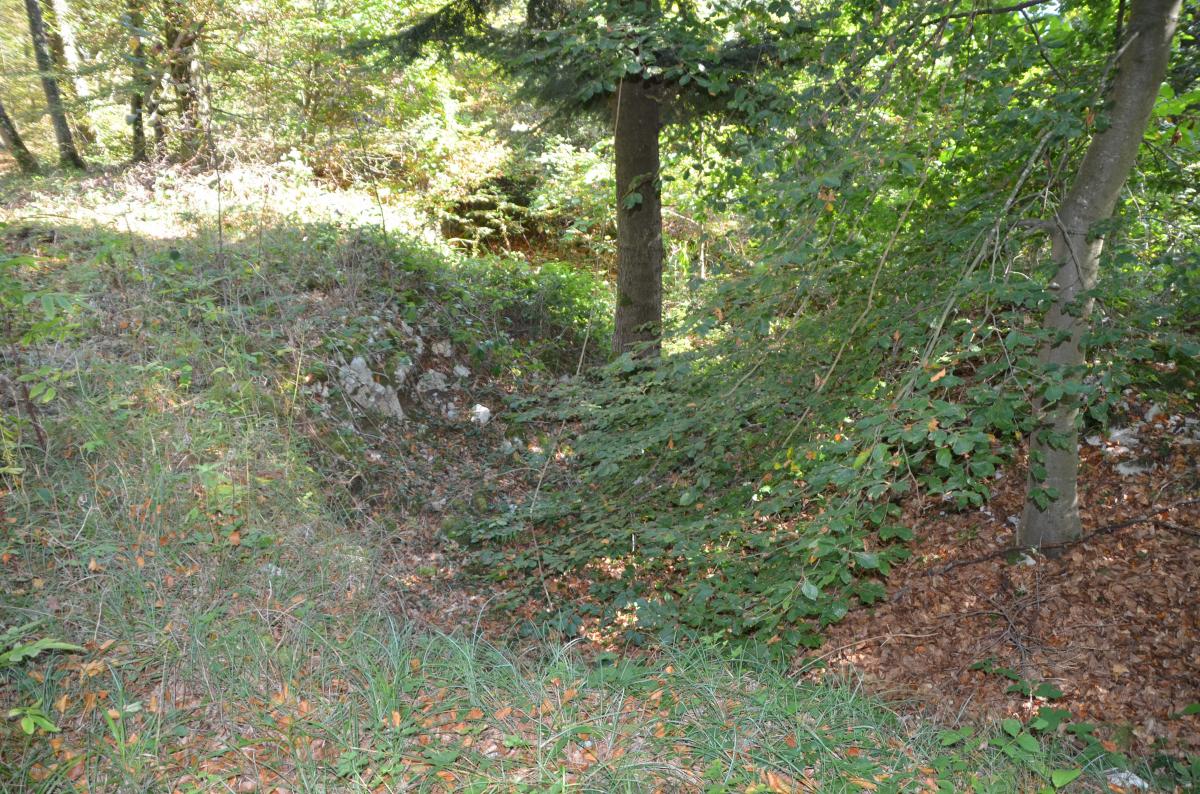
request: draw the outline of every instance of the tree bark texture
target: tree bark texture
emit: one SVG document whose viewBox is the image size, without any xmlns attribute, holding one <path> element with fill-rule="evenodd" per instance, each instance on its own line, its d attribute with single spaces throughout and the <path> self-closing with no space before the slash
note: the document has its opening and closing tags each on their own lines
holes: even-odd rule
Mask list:
<svg viewBox="0 0 1200 794">
<path fill-rule="evenodd" d="M 661 126 L 661 108 L 652 86 L 640 78 L 622 81 L 617 93 L 614 109 L 614 142 L 616 165 L 618 240 L 617 289 L 613 346 L 615 355 L 632 352 L 651 357 L 659 355 L 662 323 L 662 281 L 663 261 L 659 137 Z"/>
<path fill-rule="evenodd" d="M 88 143 L 94 143 L 97 139 L 86 108 L 92 94 L 82 74 L 82 62 L 74 32 L 68 0 L 43 0 L 43 17 L 46 24 L 48 43 L 61 91 L 67 104 L 77 104 L 83 107 L 71 116 L 78 137 Z"/>
<path fill-rule="evenodd" d="M 1107 108 L 1110 126 L 1093 136 L 1075 178 L 1053 221 L 1051 257 L 1057 273 L 1051 286 L 1055 300 L 1043 323 L 1055 339 L 1042 348 L 1040 358 L 1049 378 L 1073 377 L 1084 362 L 1083 338 L 1088 328 L 1093 300 L 1085 295 L 1096 286 L 1104 238 L 1090 232 L 1096 224 L 1111 217 L 1139 150 L 1164 76 L 1181 7 L 1181 0 L 1133 0 Z M 1082 534 L 1077 485 L 1079 462 L 1077 421 L 1080 403 L 1075 395 L 1067 395 L 1051 405 L 1035 405 L 1039 424 L 1030 442 L 1030 472 L 1026 501 L 1016 543 L 1022 546 L 1052 546 L 1078 538 Z M 1035 496 L 1042 488 L 1049 499 L 1043 510 Z M 1038 466 L 1044 467 L 1044 479 L 1035 475 Z"/>
<path fill-rule="evenodd" d="M 150 88 L 150 82 L 145 50 L 140 33 L 143 23 L 143 16 L 139 0 L 128 0 L 127 15 L 132 45 L 130 54 L 133 73 L 131 82 L 130 105 L 130 116 L 132 160 L 136 163 L 148 161 L 147 144 L 145 130 L 145 121 L 147 98 Z"/>
<path fill-rule="evenodd" d="M 25 0 L 25 4 L 35 57 L 59 149 L 60 161 L 64 167 L 84 169 L 85 165 L 77 150 L 67 118 L 64 103 L 60 92 L 48 46 L 45 26 L 38 0 Z"/>
<path fill-rule="evenodd" d="M 25 145 L 13 121 L 0 100 L 0 139 L 15 159 L 22 172 L 29 174 L 37 173 L 40 169 L 37 160 Z"/>
<path fill-rule="evenodd" d="M 187 162 L 201 152 L 204 136 L 196 58 L 196 48 L 202 26 L 188 18 L 184 3 L 180 0 L 165 0 L 164 5 L 164 42 L 168 59 L 166 76 L 174 92 L 180 144 L 179 158 Z"/>
</svg>

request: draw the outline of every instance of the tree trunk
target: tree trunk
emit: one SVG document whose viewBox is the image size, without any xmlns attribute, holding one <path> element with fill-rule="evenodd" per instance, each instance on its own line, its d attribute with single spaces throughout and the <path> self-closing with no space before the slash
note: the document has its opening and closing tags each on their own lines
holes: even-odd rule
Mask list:
<svg viewBox="0 0 1200 794">
<path fill-rule="evenodd" d="M 164 29 L 167 58 L 167 76 L 174 91 L 180 138 L 180 159 L 184 161 L 192 160 L 200 151 L 203 141 L 203 130 L 201 120 L 200 96 L 195 59 L 195 51 L 200 28 L 186 17 L 181 0 L 164 0 L 164 14 L 166 21 Z"/>
<path fill-rule="evenodd" d="M 15 159 L 22 172 L 28 174 L 38 173 L 40 169 L 37 160 L 25 145 L 13 121 L 0 100 L 0 139 Z"/>
<path fill-rule="evenodd" d="M 59 149 L 60 161 L 64 167 L 84 169 L 85 165 L 76 148 L 66 114 L 48 47 L 44 22 L 38 0 L 25 0 L 25 4 L 35 57 Z"/>
<path fill-rule="evenodd" d="M 1109 104 L 1110 127 L 1094 135 L 1073 183 L 1054 220 L 1051 257 L 1057 271 L 1051 286 L 1056 298 L 1043 324 L 1056 338 L 1044 347 L 1039 356 L 1050 378 L 1073 377 L 1084 362 L 1083 337 L 1088 327 L 1093 300 L 1085 295 L 1096 286 L 1103 238 L 1089 233 L 1096 224 L 1111 217 L 1124 184 L 1136 160 L 1161 83 L 1165 76 L 1169 54 L 1181 7 L 1181 0 L 1133 0 Z M 1077 482 L 1079 464 L 1077 419 L 1079 403 L 1075 395 L 1067 395 L 1051 405 L 1035 405 L 1039 424 L 1031 439 L 1030 470 L 1026 502 L 1016 542 L 1022 546 L 1053 546 L 1081 537 Z"/>
<path fill-rule="evenodd" d="M 82 113 L 75 113 L 73 118 L 78 136 L 88 143 L 95 143 L 96 137 L 86 107 L 91 95 L 86 80 L 81 76 L 82 64 L 73 28 L 68 0 L 43 0 L 43 12 L 49 47 L 61 90 L 67 103 L 77 101 L 85 107 Z"/>
<path fill-rule="evenodd" d="M 661 122 L 660 104 L 650 85 L 640 78 L 622 81 L 616 96 L 614 134 L 616 168 L 618 237 L 617 292 L 613 348 L 616 355 L 637 350 L 641 356 L 653 357 L 659 355 L 662 320 L 662 280 L 663 258 L 659 141 Z"/>
<path fill-rule="evenodd" d="M 135 163 L 146 162 L 148 157 L 145 129 L 145 112 L 149 81 L 145 50 L 140 33 L 144 22 L 139 0 L 128 0 L 127 16 L 132 44 L 131 51 L 132 77 L 130 99 L 130 115 L 132 159 Z"/>
</svg>

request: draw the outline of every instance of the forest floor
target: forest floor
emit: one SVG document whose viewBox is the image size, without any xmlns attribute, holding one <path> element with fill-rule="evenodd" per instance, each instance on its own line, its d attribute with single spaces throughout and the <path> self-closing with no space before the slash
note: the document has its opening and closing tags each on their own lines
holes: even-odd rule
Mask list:
<svg viewBox="0 0 1200 794">
<path fill-rule="evenodd" d="M 1145 753 L 1164 748 L 1194 753 L 1200 748 L 1200 717 L 1183 715 L 1200 697 L 1200 417 L 1193 406 L 1158 406 L 1129 399 L 1124 424 L 1082 446 L 1081 503 L 1087 537 L 1055 559 L 1008 553 L 1023 500 L 1024 471 L 1005 471 L 985 510 L 950 513 L 939 503 L 909 502 L 905 518 L 917 530 L 913 559 L 889 575 L 889 600 L 870 610 L 859 610 L 831 629 L 823 655 L 831 665 L 861 671 L 868 689 L 878 694 L 911 697 L 944 716 L 967 714 L 988 720 L 1020 715 L 1044 701 L 1030 694 L 1041 684 L 1054 692 L 1053 705 L 1100 726 L 1107 745 Z"/>
<path fill-rule="evenodd" d="M 25 429 L 20 473 L 5 480 L 0 503 L 0 631 L 23 627 L 7 644 L 54 636 L 83 646 L 0 666 L 0 705 L 42 715 L 60 730 L 24 732 L 15 719 L 0 726 L 0 789 L 7 791 L 709 791 L 714 792 L 1135 790 L 1158 773 L 1158 750 L 1196 751 L 1197 717 L 1177 714 L 1197 699 L 1196 608 L 1199 504 L 1164 510 L 1074 548 L 1060 561 L 1010 565 L 997 551 L 1010 539 L 1021 474 L 1008 471 L 986 513 L 944 513 L 941 505 L 908 505 L 921 534 L 914 561 L 893 574 L 889 603 L 854 613 L 830 634 L 821 668 L 787 669 L 704 645 L 645 653 L 524 635 L 497 588 L 471 582 L 441 527 L 459 508 L 529 487 L 511 447 L 540 441 L 508 438 L 501 406 L 519 380 L 489 371 L 474 352 L 490 331 L 483 308 L 503 296 L 476 292 L 480 266 L 439 248 L 413 208 L 348 191 L 334 193 L 276 172 L 247 170 L 218 182 L 204 176 L 136 171 L 40 185 L 7 182 L 0 197 L 0 237 L 41 285 L 74 300 L 68 337 L 38 345 L 26 363 L 56 382 L 59 394 L 36 418 L 48 437 L 44 452 Z M 1150 468 L 1124 477 L 1115 472 L 1117 440 L 1089 448 L 1084 468 L 1088 527 L 1125 522 L 1194 495 L 1198 446 L 1176 442 L 1192 431 L 1175 405 L 1146 420 L 1150 406 L 1130 403 L 1143 425 L 1123 446 Z M 374 348 L 400 349 L 422 375 L 390 422 L 357 410 L 325 384 L 336 377 L 352 393 L 352 358 Z M 1106 726 L 1102 738 L 1135 774 L 1114 773 L 1112 758 L 1082 757 L 1072 736 L 1048 729 L 1032 737 L 1036 706 L 1051 703 Z M 1022 697 L 1004 692 L 1014 678 L 1060 688 L 1062 697 Z M 382 210 L 391 240 L 359 233 Z M 570 597 L 567 584 L 550 582 L 550 598 Z M 475 422 L 474 405 L 489 406 L 493 421 Z"/>
</svg>

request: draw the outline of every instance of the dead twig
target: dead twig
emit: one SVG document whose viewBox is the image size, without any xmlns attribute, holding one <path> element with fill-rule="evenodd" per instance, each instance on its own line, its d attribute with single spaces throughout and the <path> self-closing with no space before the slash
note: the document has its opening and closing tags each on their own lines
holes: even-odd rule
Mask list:
<svg viewBox="0 0 1200 794">
<path fill-rule="evenodd" d="M 1177 502 L 1125 521 L 1103 526 L 1075 540 L 1060 544 L 1042 546 L 1041 550 L 1073 547 L 1087 542 L 1100 536 L 1105 535 L 1146 522 L 1150 522 L 1190 536 L 1200 537 L 1200 533 L 1155 517 L 1174 509 L 1200 503 L 1200 498 Z M 954 570 L 992 560 L 1014 553 L 1038 551 L 1036 547 L 1005 547 L 986 554 L 964 560 L 954 561 L 941 566 L 916 573 L 917 578 L 942 575 Z M 896 603 L 912 591 L 911 585 L 899 589 L 889 596 L 889 602 Z M 850 609 L 856 611 L 868 605 L 858 604 Z"/>
<path fill-rule="evenodd" d="M 1184 506 L 1200 503 L 1200 498 L 1193 498 L 1168 505 L 1128 520 L 1103 526 L 1074 540 L 1056 544 L 1048 544 L 1040 547 L 1024 546 L 1007 547 L 972 558 L 956 561 L 922 572 L 921 576 L 931 576 L 944 574 L 956 569 L 999 558 L 1014 552 L 1046 551 L 1069 548 L 1086 543 L 1098 537 L 1147 522 L 1160 523 L 1156 516 Z M 1188 534 L 1198 534 L 1185 529 L 1178 527 Z M 1169 528 L 1176 529 L 1177 525 Z"/>
<path fill-rule="evenodd" d="M 1192 537 L 1196 537 L 1200 538 L 1200 532 L 1192 530 L 1170 521 L 1162 519 L 1154 519 L 1152 523 L 1157 526 L 1181 533 Z"/>
<path fill-rule="evenodd" d="M 922 634 L 904 633 L 891 633 L 869 637 L 851 642 L 833 649 L 815 657 L 809 657 L 804 660 L 805 667 L 828 658 L 840 652 L 879 640 L 888 640 L 896 638 L 922 639 L 939 635 L 942 632 L 931 632 Z"/>
</svg>

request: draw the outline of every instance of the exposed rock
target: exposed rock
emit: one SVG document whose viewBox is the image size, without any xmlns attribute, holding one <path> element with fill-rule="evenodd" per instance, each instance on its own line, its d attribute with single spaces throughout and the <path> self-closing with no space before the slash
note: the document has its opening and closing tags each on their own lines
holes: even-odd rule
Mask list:
<svg viewBox="0 0 1200 794">
<path fill-rule="evenodd" d="M 364 357 L 356 355 L 349 364 L 340 368 L 339 376 L 343 390 L 352 402 L 362 408 L 380 413 L 385 416 L 400 420 L 406 417 L 395 391 L 377 382 Z"/>
<path fill-rule="evenodd" d="M 406 359 L 398 364 L 393 373 L 397 386 L 403 386 L 406 382 L 410 373 L 416 369 L 416 366 L 411 359 Z"/>
<path fill-rule="evenodd" d="M 492 412 L 488 407 L 481 404 L 477 404 L 473 406 L 471 422 L 481 427 L 486 425 L 490 420 L 492 416 Z"/>
<path fill-rule="evenodd" d="M 1145 464 L 1130 462 L 1116 464 L 1114 468 L 1117 474 L 1123 477 L 1132 477 L 1147 473 L 1154 469 L 1153 464 Z"/>
<path fill-rule="evenodd" d="M 1106 776 L 1109 784 L 1119 789 L 1149 790 L 1151 785 L 1132 772 L 1114 769 L 1107 771 Z"/>
<path fill-rule="evenodd" d="M 421 375 L 416 385 L 416 391 L 422 395 L 438 391 L 446 391 L 448 387 L 448 382 L 446 376 L 442 373 L 436 370 L 428 370 Z"/>
<path fill-rule="evenodd" d="M 1139 445 L 1140 441 L 1136 427 L 1131 427 L 1127 428 L 1115 428 L 1111 430 L 1108 435 L 1110 442 L 1120 446 L 1135 447 Z"/>
</svg>

